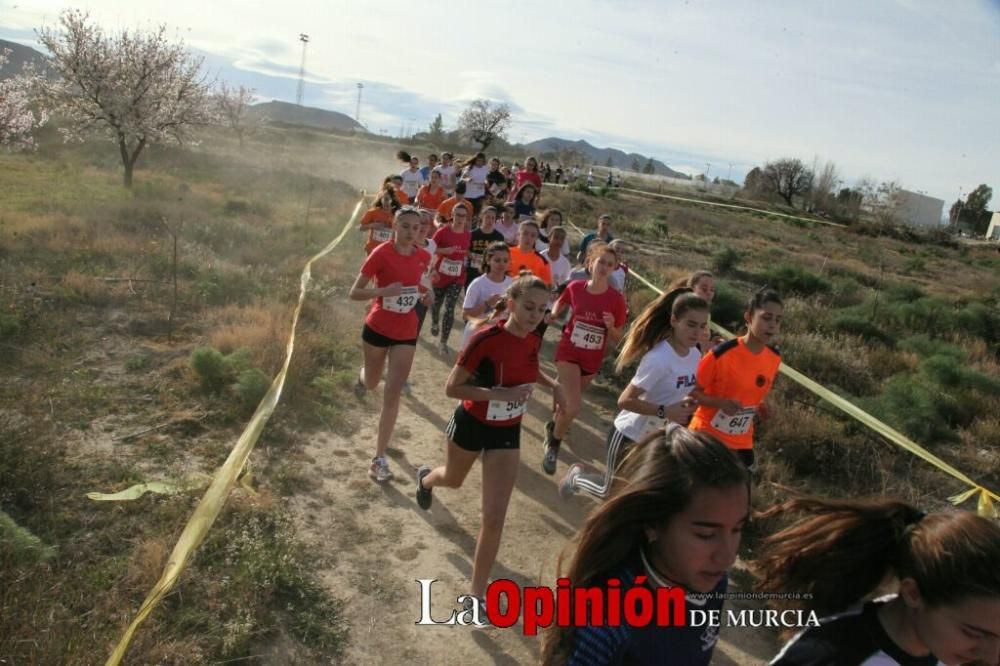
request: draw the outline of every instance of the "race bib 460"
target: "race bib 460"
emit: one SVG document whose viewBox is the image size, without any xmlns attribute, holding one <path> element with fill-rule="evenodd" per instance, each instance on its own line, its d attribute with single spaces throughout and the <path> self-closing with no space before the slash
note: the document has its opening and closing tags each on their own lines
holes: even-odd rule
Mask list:
<svg viewBox="0 0 1000 666">
<path fill-rule="evenodd" d="M 392 229 L 373 229 L 371 233 L 373 241 L 380 243 L 385 242 L 391 240 L 392 236 Z"/>
<path fill-rule="evenodd" d="M 440 264 L 439 269 L 440 274 L 448 276 L 460 276 L 462 269 L 464 263 L 460 260 L 443 259 Z"/>
</svg>

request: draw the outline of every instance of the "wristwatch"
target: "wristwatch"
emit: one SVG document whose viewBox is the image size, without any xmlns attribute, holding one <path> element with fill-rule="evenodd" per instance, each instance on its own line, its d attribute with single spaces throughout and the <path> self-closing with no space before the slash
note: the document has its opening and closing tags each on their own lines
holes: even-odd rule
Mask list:
<svg viewBox="0 0 1000 666">
<path fill-rule="evenodd" d="M 666 419 L 666 407 L 663 405 L 659 405 L 657 409 L 656 414 L 657 418 L 662 419 Z"/>
</svg>

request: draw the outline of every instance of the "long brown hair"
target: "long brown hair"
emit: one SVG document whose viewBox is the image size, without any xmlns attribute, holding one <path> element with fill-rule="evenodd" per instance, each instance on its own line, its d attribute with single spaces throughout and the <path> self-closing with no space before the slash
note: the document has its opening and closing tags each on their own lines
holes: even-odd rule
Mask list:
<svg viewBox="0 0 1000 666">
<path fill-rule="evenodd" d="M 592 512 L 578 533 L 576 550 L 566 575 L 573 587 L 601 585 L 647 543 L 645 528 L 663 526 L 688 507 L 696 492 L 705 489 L 727 489 L 737 485 L 750 486 L 747 469 L 727 447 L 710 435 L 676 426 L 667 431 L 655 434 L 635 445 L 623 464 L 622 475 L 626 482 L 619 485 L 610 498 Z M 554 626 L 543 638 L 542 663 L 548 665 L 563 664 L 572 653 L 573 629 Z M 560 556 L 559 571 L 563 567 Z"/>
<path fill-rule="evenodd" d="M 624 341 L 615 366 L 616 372 L 620 373 L 633 361 L 650 351 L 657 343 L 669 337 L 672 331 L 671 317 L 681 318 L 688 312 L 694 310 L 709 311 L 709 306 L 703 299 L 693 294 L 690 288 L 682 287 L 663 294 L 647 306 L 634 321 Z"/>
<path fill-rule="evenodd" d="M 786 514 L 806 514 L 801 519 L 765 539 L 757 565 L 761 592 L 799 592 L 813 596 L 804 606 L 821 613 L 833 613 L 849 607 L 873 591 L 891 573 L 898 579 L 913 578 L 923 599 L 931 606 L 947 605 L 968 597 L 1000 597 L 1000 525 L 972 513 L 954 510 L 936 512 L 928 515 L 906 502 L 890 499 L 832 500 L 797 497 L 760 514 L 764 519 Z"/>
</svg>

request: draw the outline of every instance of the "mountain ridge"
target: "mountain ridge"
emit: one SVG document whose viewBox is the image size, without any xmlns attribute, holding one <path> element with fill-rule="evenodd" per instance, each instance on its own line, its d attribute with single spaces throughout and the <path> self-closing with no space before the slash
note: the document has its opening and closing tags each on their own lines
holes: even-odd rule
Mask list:
<svg viewBox="0 0 1000 666">
<path fill-rule="evenodd" d="M 574 141 L 557 137 L 549 137 L 526 144 L 525 148 L 540 155 L 563 152 L 570 150 L 574 150 L 588 157 L 590 161 L 605 167 L 610 156 L 614 168 L 626 170 L 632 170 L 633 161 L 638 161 L 640 168 L 645 167 L 650 157 L 636 153 L 626 153 L 621 150 L 613 148 L 598 148 L 582 139 Z M 688 175 L 674 170 L 659 160 L 653 159 L 653 165 L 655 174 L 684 179 L 691 179 Z"/>
</svg>

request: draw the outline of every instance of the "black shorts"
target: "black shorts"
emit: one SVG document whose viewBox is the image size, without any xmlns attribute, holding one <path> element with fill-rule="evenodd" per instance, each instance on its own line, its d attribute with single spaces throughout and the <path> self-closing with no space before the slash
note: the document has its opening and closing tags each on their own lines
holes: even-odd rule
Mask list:
<svg viewBox="0 0 1000 666">
<path fill-rule="evenodd" d="M 446 436 L 462 449 L 472 452 L 477 452 L 487 450 L 518 450 L 520 446 L 520 437 L 521 427 L 520 423 L 508 426 L 490 426 L 483 423 L 467 412 L 460 404 L 446 427 Z"/>
<path fill-rule="evenodd" d="M 473 215 L 475 216 L 479 215 L 480 212 L 483 207 L 484 197 L 479 197 L 474 199 L 469 197 L 465 198 L 472 204 L 473 208 Z"/>
<path fill-rule="evenodd" d="M 367 343 L 375 347 L 386 348 L 398 345 L 405 345 L 416 346 L 416 339 L 404 340 L 395 340 L 380 334 L 372 330 L 367 324 L 363 326 L 362 336 L 362 340 Z"/>
</svg>

